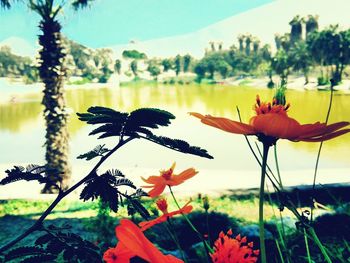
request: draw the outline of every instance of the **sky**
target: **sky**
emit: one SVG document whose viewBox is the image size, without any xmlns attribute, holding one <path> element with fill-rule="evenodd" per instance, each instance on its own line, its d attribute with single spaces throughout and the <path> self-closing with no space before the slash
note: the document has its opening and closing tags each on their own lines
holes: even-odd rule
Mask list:
<svg viewBox="0 0 350 263">
<path fill-rule="evenodd" d="M 141 41 L 184 34 L 192 32 L 234 15 L 271 2 L 274 0 L 126 0 L 122 1 L 118 0 L 96 0 L 89 8 L 75 12 L 67 5 L 60 18 L 63 27 L 62 32 L 71 39 L 90 47 L 95 48 L 127 43 L 131 40 Z M 10 10 L 0 10 L 0 42 L 10 37 L 18 37 L 24 39 L 33 45 L 35 45 L 39 31 L 37 26 L 39 21 L 38 15 L 32 12 L 22 3 L 15 3 Z"/>
</svg>

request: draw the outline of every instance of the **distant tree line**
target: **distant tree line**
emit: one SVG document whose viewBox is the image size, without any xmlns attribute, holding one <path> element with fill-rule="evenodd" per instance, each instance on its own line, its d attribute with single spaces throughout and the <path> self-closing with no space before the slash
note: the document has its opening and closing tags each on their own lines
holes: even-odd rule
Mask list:
<svg viewBox="0 0 350 263">
<path fill-rule="evenodd" d="M 38 71 L 36 66 L 34 62 L 28 57 L 24 57 L 16 55 L 12 53 L 10 47 L 6 46 L 2 46 L 0 49 L 0 77 L 23 77 L 26 83 L 30 83 L 38 81 L 39 77 Z"/>
<path fill-rule="evenodd" d="M 234 44 L 227 50 L 223 50 L 220 44 L 216 47 L 214 42 L 210 42 L 210 50 L 206 50 L 205 56 L 195 64 L 194 71 L 197 75 L 199 81 L 205 78 L 214 79 L 216 74 L 223 78 L 240 75 L 254 75 L 267 74 L 270 78 L 269 86 L 273 86 L 272 75 L 277 74 L 280 78 L 282 84 L 287 82 L 288 76 L 292 73 L 302 73 L 305 77 L 305 83 L 309 83 L 309 74 L 311 70 L 318 71 L 318 84 L 321 85 L 328 83 L 330 78 L 334 79 L 335 83 L 339 83 L 342 79 L 346 67 L 350 62 L 350 29 L 344 30 L 340 30 L 338 25 L 332 25 L 322 30 L 318 29 L 318 17 L 309 15 L 308 17 L 304 18 L 297 16 L 290 21 L 291 31 L 282 35 L 275 34 L 276 53 L 271 53 L 271 46 L 267 45 L 260 47 L 260 41 L 249 34 L 238 36 L 238 48 Z"/>
<path fill-rule="evenodd" d="M 341 31 L 338 25 L 332 25 L 322 30 L 318 28 L 318 17 L 309 15 L 308 17 L 295 16 L 289 23 L 291 27 L 289 32 L 282 35 L 276 34 L 274 48 L 266 44 L 262 46 L 259 39 L 249 34 L 238 35 L 238 44 L 224 50 L 221 42 L 210 42 L 203 58 L 196 60 L 188 54 L 183 56 L 179 55 L 172 58 L 165 58 L 161 59 L 153 58 L 149 59 L 145 53 L 135 50 L 123 50 L 122 57 L 128 62 L 128 68 L 123 68 L 121 59 L 112 60 L 112 49 L 91 49 L 65 38 L 63 40 L 67 55 L 65 59 L 66 71 L 67 76 L 79 76 L 88 82 L 94 81 L 102 83 L 106 83 L 113 73 L 122 74 L 123 72 L 127 75 L 139 80 L 140 66 L 140 61 L 146 64 L 146 69 L 156 81 L 160 74 L 173 70 L 177 77 L 181 72 L 185 73 L 190 72 L 195 73 L 199 82 L 204 79 L 215 80 L 231 77 L 260 76 L 269 76 L 270 80 L 268 86 L 275 86 L 272 79 L 273 75 L 278 75 L 282 84 L 287 82 L 288 78 L 292 73 L 303 74 L 305 78 L 305 83 L 309 82 L 310 73 L 317 74 L 319 85 L 327 84 L 332 77 L 336 83 L 341 82 L 346 67 L 350 62 L 350 29 Z M 0 50 L 0 76 L 24 76 L 29 83 L 38 80 L 38 75 L 35 64 L 30 58 L 25 58 L 12 54 L 9 48 L 3 46 Z"/>
</svg>

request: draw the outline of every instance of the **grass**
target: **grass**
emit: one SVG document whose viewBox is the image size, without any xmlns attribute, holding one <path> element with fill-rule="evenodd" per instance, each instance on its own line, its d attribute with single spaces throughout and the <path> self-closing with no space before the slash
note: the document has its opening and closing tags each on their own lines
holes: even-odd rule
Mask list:
<svg viewBox="0 0 350 263">
<path fill-rule="evenodd" d="M 128 217 L 126 209 L 122 208 L 117 214 L 113 213 L 101 215 L 98 202 L 84 202 L 77 200 L 63 200 L 44 222 L 46 226 L 52 224 L 56 226 L 71 225 L 70 231 L 77 234 L 90 241 L 98 244 L 103 252 L 110 246 L 114 246 L 116 242 L 114 235 L 114 229 L 120 218 Z M 237 235 L 245 226 L 248 230 L 258 223 L 258 199 L 254 193 L 239 194 L 235 191 L 218 197 L 209 197 L 209 225 L 212 242 L 217 238 L 219 230 L 227 231 L 230 227 Z M 33 223 L 50 204 L 49 200 L 13 200 L 0 200 L 0 245 L 5 244 L 21 233 Z M 315 229 L 322 241 L 327 245 L 327 249 L 331 252 L 334 262 L 349 262 L 350 258 L 350 226 L 349 205 L 341 203 L 342 215 L 327 216 L 315 221 Z M 289 218 L 294 218 L 286 208 L 282 213 L 283 218 L 288 219 L 285 226 L 286 236 L 286 247 L 290 250 L 293 257 L 293 262 L 307 262 L 307 252 L 304 235 L 295 228 L 295 221 Z M 274 259 L 270 262 L 281 262 L 279 253 L 286 254 L 283 249 L 278 250 L 276 243 L 280 245 L 277 230 L 280 229 L 278 206 L 266 203 L 264 208 L 266 227 L 274 237 L 267 241 L 268 251 Z M 175 231 L 179 236 L 187 254 L 198 241 L 189 233 L 191 232 L 186 223 L 180 216 L 173 221 L 176 226 Z M 190 215 L 191 220 L 202 233 L 206 233 L 205 215 L 202 200 L 203 196 L 199 194 L 198 196 L 193 196 L 191 204 L 195 209 Z M 156 243 L 167 250 L 177 249 L 164 233 L 163 226 L 159 225 L 146 232 L 151 241 Z M 322 257 L 314 243 L 309 239 L 308 246 L 310 255 L 313 262 L 322 262 Z M 42 233 L 36 232 L 20 242 L 21 246 L 32 244 Z M 144 205 L 152 214 L 158 214 L 154 203 L 150 200 L 145 200 Z M 169 211 L 177 210 L 169 195 L 168 199 Z M 188 202 L 188 198 L 180 197 L 178 201 L 181 206 Z M 258 246 L 258 238 L 254 235 L 249 238 Z M 339 209 L 339 203 L 332 206 L 328 205 L 332 210 Z M 315 214 L 325 213 L 323 209 L 318 209 Z M 135 221 L 142 221 L 140 217 L 136 217 Z M 300 212 L 309 208 L 307 208 L 300 208 Z"/>
</svg>

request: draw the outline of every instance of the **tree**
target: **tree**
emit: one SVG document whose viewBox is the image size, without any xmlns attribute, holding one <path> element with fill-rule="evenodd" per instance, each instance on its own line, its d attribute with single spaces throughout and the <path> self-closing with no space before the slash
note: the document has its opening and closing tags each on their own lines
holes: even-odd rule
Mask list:
<svg viewBox="0 0 350 263">
<path fill-rule="evenodd" d="M 137 60 L 133 60 L 130 64 L 130 68 L 133 73 L 135 78 L 137 78 L 138 74 L 138 67 Z"/>
<path fill-rule="evenodd" d="M 258 38 L 254 37 L 253 38 L 253 51 L 255 55 L 258 54 L 259 50 L 260 40 Z"/>
<path fill-rule="evenodd" d="M 306 37 L 313 32 L 317 31 L 318 29 L 318 18 L 317 14 L 316 16 L 309 15 L 305 23 L 306 25 Z"/>
<path fill-rule="evenodd" d="M 197 82 L 199 82 L 199 84 L 204 77 L 205 77 L 206 70 L 206 66 L 203 62 L 199 62 L 195 65 L 194 70 L 195 74 L 196 72 L 197 78 Z"/>
<path fill-rule="evenodd" d="M 182 59 L 180 55 L 177 55 L 175 58 L 174 63 L 176 75 L 178 76 L 181 70 Z"/>
<path fill-rule="evenodd" d="M 244 48 L 244 43 L 243 45 L 245 38 L 245 36 L 243 35 L 239 35 L 238 37 L 239 47 L 239 51 L 242 52 L 243 52 Z"/>
<path fill-rule="evenodd" d="M 300 41 L 294 45 L 290 50 L 289 53 L 291 64 L 293 68 L 293 70 L 298 71 L 302 71 L 305 77 L 305 83 L 306 85 L 309 81 L 308 76 L 312 62 L 311 57 L 306 44 L 304 41 Z"/>
<path fill-rule="evenodd" d="M 155 80 L 157 80 L 158 76 L 161 72 L 161 71 L 158 65 L 157 65 L 156 61 L 152 60 L 151 60 L 148 65 L 147 69 L 150 73 L 150 75 L 154 77 Z"/>
<path fill-rule="evenodd" d="M 122 52 L 122 56 L 125 58 L 136 59 L 146 59 L 147 57 L 145 53 L 140 52 L 136 50 L 125 50 Z"/>
<path fill-rule="evenodd" d="M 189 70 L 190 65 L 192 60 L 192 57 L 188 54 L 184 56 L 183 59 L 183 70 L 184 72 L 188 72 Z"/>
<path fill-rule="evenodd" d="M 161 63 L 163 67 L 163 71 L 166 72 L 172 68 L 173 66 L 172 62 L 171 60 L 166 58 L 167 59 L 163 59 Z"/>
<path fill-rule="evenodd" d="M 249 34 L 245 36 L 245 53 L 248 57 L 250 55 L 251 51 L 252 36 Z"/>
<path fill-rule="evenodd" d="M 291 45 L 293 45 L 298 42 L 302 40 L 302 28 L 303 18 L 302 18 L 298 15 L 297 14 L 289 23 L 290 27 L 291 25 L 291 30 L 290 37 Z"/>
<path fill-rule="evenodd" d="M 324 84 L 327 82 L 329 75 L 324 76 L 323 69 L 325 67 L 331 70 L 331 76 L 336 84 L 342 80 L 342 74 L 345 67 L 349 63 L 350 42 L 349 31 L 343 31 L 339 32 L 338 25 L 334 25 L 336 26 L 331 26 L 321 31 L 316 31 L 310 34 L 307 40 L 308 48 L 315 62 L 321 66 L 321 74 L 319 78 L 319 84 Z"/>
<path fill-rule="evenodd" d="M 281 82 L 281 86 L 283 86 L 287 84 L 287 79 L 290 72 L 291 62 L 290 63 L 290 58 L 285 50 L 281 49 L 277 51 L 277 52 L 273 58 L 271 64 L 272 69 L 280 76 Z"/>
<path fill-rule="evenodd" d="M 217 66 L 217 69 L 219 73 L 222 77 L 224 79 L 226 78 L 231 68 L 229 64 L 224 60 L 223 60 L 219 61 L 219 62 Z"/>
<path fill-rule="evenodd" d="M 28 8 L 40 16 L 39 28 L 41 32 L 39 36 L 39 43 L 41 47 L 39 54 L 40 59 L 39 64 L 39 75 L 44 84 L 43 97 L 42 103 L 44 106 L 44 115 L 46 123 L 46 143 L 45 141 L 46 152 L 45 156 L 47 169 L 51 171 L 50 178 L 53 182 L 60 184 L 63 189 L 67 188 L 70 175 L 70 168 L 68 158 L 68 139 L 67 120 L 68 114 L 66 111 L 66 105 L 64 96 L 63 85 L 66 69 L 62 63 L 65 57 L 65 53 L 62 46 L 61 25 L 57 17 L 63 9 L 65 1 L 57 2 L 53 0 L 29 0 L 27 2 Z M 76 9 L 87 6 L 90 1 L 86 0 L 75 0 L 70 3 Z M 9 9 L 14 1 L 8 0 L 0 0 L 0 7 Z M 58 190 L 51 184 L 46 184 L 43 190 L 46 193 L 56 192 Z"/>
<path fill-rule="evenodd" d="M 116 59 L 114 65 L 114 67 L 115 73 L 116 71 L 119 76 L 121 72 L 121 60 L 117 59 Z"/>
</svg>

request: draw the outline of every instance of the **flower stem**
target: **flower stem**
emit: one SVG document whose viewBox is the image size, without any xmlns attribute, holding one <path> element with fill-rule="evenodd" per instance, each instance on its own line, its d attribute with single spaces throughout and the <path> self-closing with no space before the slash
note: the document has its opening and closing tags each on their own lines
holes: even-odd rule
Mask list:
<svg viewBox="0 0 350 263">
<path fill-rule="evenodd" d="M 56 198 L 51 204 L 36 221 L 32 226 L 19 236 L 7 244 L 0 248 L 0 253 L 4 252 L 15 245 L 20 241 L 26 237 L 33 232 L 38 230 L 42 227 L 42 223 L 51 212 L 57 205 L 60 201 L 76 189 L 91 178 L 95 176 L 97 169 L 101 166 L 103 162 L 107 159 L 116 151 L 121 147 L 135 138 L 130 136 L 127 140 L 120 140 L 118 144 L 111 150 L 105 155 L 101 157 L 99 161 L 91 171 L 82 179 L 70 188 L 65 191 L 60 191 Z"/>
<path fill-rule="evenodd" d="M 186 214 L 182 213 L 182 215 L 185 219 L 189 225 L 198 236 L 202 242 L 207 253 L 207 256 L 209 256 L 209 254 L 214 252 L 210 246 L 202 236 L 202 235 L 196 228 L 189 219 Z M 171 194 L 175 203 L 178 208 L 178 209 L 182 209 L 177 201 L 175 196 L 172 190 L 171 186 L 168 186 Z"/>
<path fill-rule="evenodd" d="M 318 151 L 315 166 L 313 179 L 312 192 L 312 198 L 313 200 L 315 195 L 315 190 L 316 180 L 318 168 L 321 152 L 323 145 L 323 141 L 321 141 Z M 334 93 L 333 85 L 333 81 L 331 84 L 331 91 L 329 103 L 325 121 L 326 125 L 327 124 L 329 119 L 332 106 L 333 102 L 333 91 Z M 311 222 L 313 219 L 313 201 L 312 199 L 311 215 Z"/>
<path fill-rule="evenodd" d="M 184 260 L 185 263 L 187 263 L 187 261 L 184 252 L 181 247 L 178 239 L 174 228 L 172 223 L 170 217 L 167 222 L 168 226 L 166 224 L 165 226 L 170 236 L 173 240 L 176 246 L 180 252 L 183 260 Z"/>
<path fill-rule="evenodd" d="M 310 227 L 308 230 L 308 231 L 310 234 L 312 238 L 317 245 L 321 251 L 321 252 L 324 257 L 325 261 L 328 263 L 332 263 L 332 262 L 325 248 L 319 239 L 314 229 L 315 228 Z"/>
<path fill-rule="evenodd" d="M 310 252 L 308 243 L 308 239 L 305 228 L 304 229 L 304 239 L 307 255 L 308 263 L 312 263 Z"/>
<path fill-rule="evenodd" d="M 261 263 L 267 263 L 266 256 L 265 240 L 264 225 L 264 215 L 263 211 L 264 201 L 264 194 L 265 178 L 267 162 L 268 153 L 270 145 L 266 143 L 263 143 L 263 156 L 261 170 L 261 178 L 259 196 L 259 229 L 260 243 Z"/>
<path fill-rule="evenodd" d="M 274 151 L 275 163 L 278 177 L 279 181 L 279 184 L 282 190 L 283 190 L 283 186 L 281 177 L 280 172 L 278 159 L 277 150 L 277 146 L 275 143 L 274 147 Z"/>
</svg>

